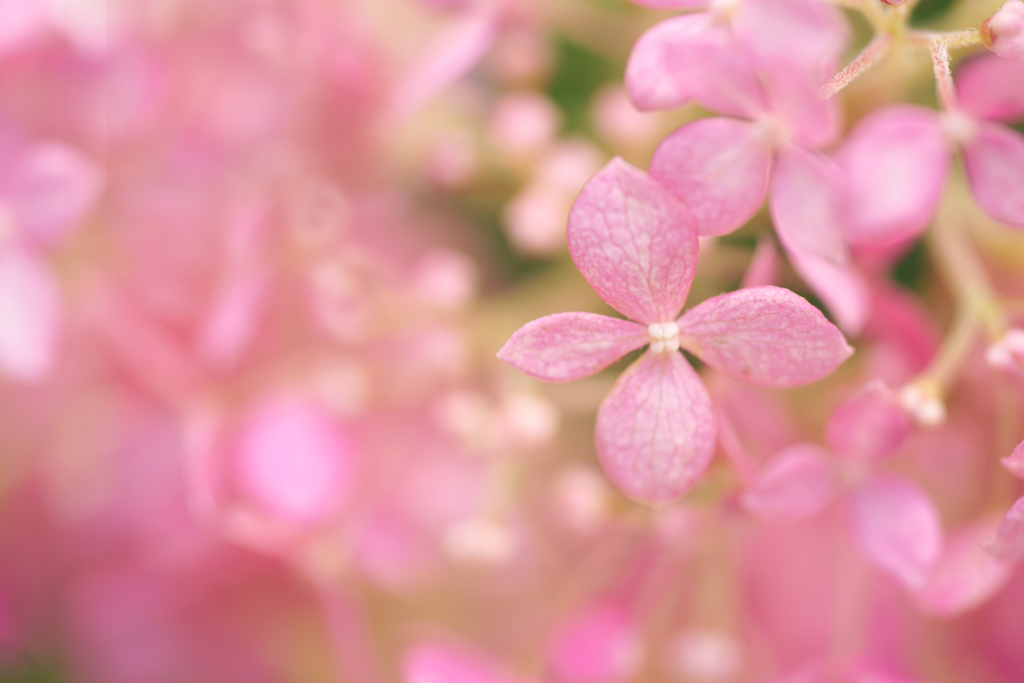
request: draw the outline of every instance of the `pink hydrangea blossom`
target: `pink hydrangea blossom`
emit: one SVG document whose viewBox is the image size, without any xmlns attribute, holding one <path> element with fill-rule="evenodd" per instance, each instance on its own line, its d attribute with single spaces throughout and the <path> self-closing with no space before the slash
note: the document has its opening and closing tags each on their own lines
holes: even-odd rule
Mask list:
<svg viewBox="0 0 1024 683">
<path fill-rule="evenodd" d="M 616 158 L 588 183 L 573 206 L 568 229 L 570 252 L 582 275 L 607 303 L 634 322 L 588 313 L 563 313 L 536 320 L 517 331 L 497 355 L 527 373 L 549 381 L 567 381 L 593 374 L 631 351 L 649 344 L 648 350 L 626 370 L 603 403 L 597 417 L 597 449 L 606 473 L 630 496 L 650 503 L 665 502 L 689 489 L 703 472 L 713 453 L 716 432 L 714 411 L 705 387 L 678 350 L 686 349 L 723 373 L 767 386 L 794 386 L 818 380 L 833 371 L 852 351 L 836 328 L 804 300 L 786 290 L 770 287 L 750 289 L 711 298 L 679 317 L 695 273 L 698 249 L 696 227 L 686 208 L 643 173 Z"/>
</svg>

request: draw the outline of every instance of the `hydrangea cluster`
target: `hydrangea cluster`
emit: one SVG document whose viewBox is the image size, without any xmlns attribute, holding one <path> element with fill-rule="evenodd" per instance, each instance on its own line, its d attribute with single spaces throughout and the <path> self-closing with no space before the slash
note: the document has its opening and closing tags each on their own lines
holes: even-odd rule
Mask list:
<svg viewBox="0 0 1024 683">
<path fill-rule="evenodd" d="M 0 681 L 99 683 L 1020 683 L 1024 677 L 1024 1 L 1006 0 L 3 0 L 0 20 Z"/>
</svg>

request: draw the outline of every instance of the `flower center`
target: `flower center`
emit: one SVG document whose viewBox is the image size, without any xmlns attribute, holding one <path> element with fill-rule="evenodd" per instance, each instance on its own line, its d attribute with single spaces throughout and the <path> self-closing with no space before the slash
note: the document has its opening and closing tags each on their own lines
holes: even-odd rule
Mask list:
<svg viewBox="0 0 1024 683">
<path fill-rule="evenodd" d="M 975 121 L 968 115 L 956 110 L 952 110 L 941 113 L 941 120 L 943 129 L 950 140 L 959 145 L 966 145 L 970 143 L 977 134 L 978 127 Z"/>
<path fill-rule="evenodd" d="M 654 353 L 659 353 L 667 351 L 676 351 L 679 349 L 678 328 L 676 322 L 665 322 L 661 323 L 653 323 L 649 325 L 649 333 L 651 341 L 650 346 L 650 350 Z"/>
</svg>

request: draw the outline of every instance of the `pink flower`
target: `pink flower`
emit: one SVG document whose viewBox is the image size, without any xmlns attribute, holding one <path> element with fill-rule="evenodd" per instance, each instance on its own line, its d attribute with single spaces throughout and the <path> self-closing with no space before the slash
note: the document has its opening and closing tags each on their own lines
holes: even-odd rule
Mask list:
<svg viewBox="0 0 1024 683">
<path fill-rule="evenodd" d="M 834 156 L 845 175 L 850 196 L 848 220 L 843 224 L 846 239 L 853 245 L 880 247 L 911 239 L 924 231 L 938 207 L 950 166 L 950 148 L 961 150 L 975 201 L 990 217 L 1012 226 L 1024 228 L 1024 142 L 1023 135 L 997 122 L 1020 118 L 1024 112 L 1014 85 L 1024 72 L 1021 67 L 989 55 L 968 66 L 956 109 L 940 114 L 914 105 L 899 105 L 876 110 L 857 125 Z"/>
<path fill-rule="evenodd" d="M 703 383 L 677 350 L 683 348 L 725 374 L 766 386 L 785 387 L 813 382 L 829 374 L 853 352 L 838 330 L 807 302 L 791 292 L 773 287 L 752 288 L 711 298 L 679 317 L 695 274 L 698 252 L 697 227 L 686 208 L 639 170 L 616 157 L 584 187 L 570 214 L 568 228 L 569 251 L 582 276 L 608 304 L 635 322 L 589 313 L 561 313 L 523 325 L 497 355 L 532 376 L 549 381 L 566 381 L 592 375 L 635 349 L 649 344 L 648 350 L 624 372 L 599 409 L 596 427 L 597 452 L 607 474 L 629 496 L 648 503 L 662 503 L 684 493 L 702 475 L 714 451 L 716 428 L 714 409 Z"/>
<path fill-rule="evenodd" d="M 1000 10 L 983 23 L 980 31 L 985 45 L 1000 57 L 1008 59 L 1024 60 L 1024 3 L 1020 0 L 1007 0 Z"/>
</svg>

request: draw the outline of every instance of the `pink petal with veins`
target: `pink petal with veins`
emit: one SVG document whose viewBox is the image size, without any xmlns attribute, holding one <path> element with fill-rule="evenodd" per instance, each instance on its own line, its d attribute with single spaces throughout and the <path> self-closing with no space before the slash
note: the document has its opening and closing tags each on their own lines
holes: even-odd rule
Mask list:
<svg viewBox="0 0 1024 683">
<path fill-rule="evenodd" d="M 746 223 L 762 205 L 767 193 L 772 163 L 772 151 L 759 140 L 759 134 L 754 125 L 728 118 L 714 117 L 697 120 L 681 127 L 665 138 L 656 149 L 650 165 L 650 176 L 660 182 L 684 203 L 696 221 L 701 235 L 719 235 L 731 232 Z"/>
<path fill-rule="evenodd" d="M 898 401 L 893 391 L 880 380 L 870 382 L 840 405 L 833 413 L 826 428 L 827 443 L 832 450 L 843 455 L 864 458 L 881 458 L 892 454 L 904 443 L 912 428 L 911 420 Z"/>
<path fill-rule="evenodd" d="M 392 109 L 400 117 L 411 117 L 432 98 L 470 72 L 488 51 L 498 35 L 499 21 L 489 3 L 480 3 L 478 10 L 468 13 L 450 26 L 428 46 L 396 86 L 392 102 Z"/>
<path fill-rule="evenodd" d="M 685 313 L 678 321 L 680 345 L 713 368 L 730 376 L 766 386 L 779 387 L 798 386 L 819 380 L 831 373 L 852 354 L 853 350 L 846 342 L 839 330 L 816 308 L 801 297 L 786 289 L 770 286 L 745 289 L 720 295 L 707 300 Z"/>
<path fill-rule="evenodd" d="M 1002 59 L 994 55 L 981 55 L 968 61 L 958 69 L 955 78 L 959 105 L 963 111 L 977 118 L 1003 122 L 1013 122 L 1024 118 L 1024 88 L 1014 86 L 1024 81 L 1024 61 Z"/>
<path fill-rule="evenodd" d="M 633 322 L 590 313 L 560 313 L 535 320 L 519 328 L 496 356 L 529 375 L 548 381 L 565 381 L 577 379 L 596 373 L 630 352 L 650 342 L 648 329 Z"/>
<path fill-rule="evenodd" d="M 811 516 L 825 507 L 835 496 L 836 484 L 833 470 L 829 463 L 829 453 L 814 444 L 797 444 L 783 449 L 762 466 L 753 482 L 742 495 L 741 504 L 746 510 L 759 517 L 778 522 L 791 522 Z"/>
<path fill-rule="evenodd" d="M 502 671 L 494 664 L 479 654 L 446 644 L 428 642 L 417 645 L 406 651 L 401 660 L 402 683 L 523 683 L 522 679 L 514 678 Z"/>
<path fill-rule="evenodd" d="M 641 171 L 616 157 L 585 185 L 573 205 L 568 222 L 567 235 L 570 254 L 579 271 L 603 300 L 628 318 L 646 324 L 674 320 L 685 301 L 695 274 L 698 246 L 696 225 L 685 207 Z"/>
<path fill-rule="evenodd" d="M 850 335 L 857 335 L 866 323 L 870 312 L 870 295 L 867 283 L 862 276 L 852 264 L 837 265 L 817 255 L 789 249 L 788 255 L 792 266 L 808 285 L 822 300 L 836 320 L 840 328 Z"/>
<path fill-rule="evenodd" d="M 992 533 L 998 522 L 994 519 L 984 519 L 949 534 L 940 558 L 933 568 L 926 584 L 916 592 L 915 597 L 920 609 L 926 613 L 946 617 L 953 616 L 974 608 L 988 600 L 1007 583 L 1013 570 L 1012 565 L 996 560 L 982 545 Z"/>
<path fill-rule="evenodd" d="M 61 305 L 58 283 L 45 265 L 27 252 L 8 247 L 6 252 L 0 252 L 0 372 L 14 378 L 25 381 L 39 380 L 50 368 L 54 361 L 60 323 Z"/>
<path fill-rule="evenodd" d="M 677 108 L 694 101 L 715 112 L 749 118 L 764 110 L 766 104 L 762 87 L 750 62 L 737 47 L 731 33 L 709 13 L 698 13 L 671 18 L 652 27 L 636 41 L 626 66 L 625 81 L 627 90 L 636 107 L 642 111 Z"/>
<path fill-rule="evenodd" d="M 912 482 L 895 476 L 879 476 L 869 481 L 850 496 L 848 511 L 853 539 L 867 560 L 871 563 L 901 580 L 908 588 L 917 589 L 925 584 L 929 572 L 942 551 L 942 529 L 937 510 L 925 492 Z"/>
<path fill-rule="evenodd" d="M 1007 562 L 1014 562 L 1024 558 L 1024 498 L 1019 498 L 1007 513 L 1004 519 L 987 545 L 988 550 L 996 557 Z"/>
<path fill-rule="evenodd" d="M 1024 228 L 1024 135 L 1000 124 L 978 122 L 978 134 L 964 147 L 964 158 L 970 183 L 976 202 L 990 216 L 1011 226 Z"/>
<path fill-rule="evenodd" d="M 771 187 L 769 205 L 776 231 L 783 245 L 788 250 L 813 255 L 837 265 L 845 264 L 849 257 L 842 239 L 843 216 L 846 208 L 846 198 L 842 191 L 842 176 L 838 167 L 825 157 L 800 147 L 790 146 L 780 151 Z"/>
<path fill-rule="evenodd" d="M 1001 460 L 1004 467 L 1020 479 L 1024 479 L 1024 441 L 1022 441 L 1007 458 Z"/>
<path fill-rule="evenodd" d="M 842 170 L 850 192 L 849 215 L 843 227 L 850 244 L 865 244 L 875 247 L 915 237 L 924 231 L 936 211 L 945 185 L 950 163 L 950 154 L 939 118 L 932 111 L 912 106 L 895 106 L 873 112 L 857 125 L 834 156 Z"/>
<path fill-rule="evenodd" d="M 59 241 L 68 234 L 96 202 L 103 183 L 101 169 L 74 150 L 58 143 L 44 143 L 32 147 L 11 166 L 11 170 L 0 178 L 0 194 L 7 209 L 11 212 L 19 230 L 24 230 L 33 241 L 46 245 Z"/>
<path fill-rule="evenodd" d="M 706 470 L 714 451 L 716 424 L 712 403 L 702 381 L 679 352 L 656 353 L 646 352 L 623 373 L 601 405 L 596 421 L 596 442 L 599 459 L 610 479 L 627 495 L 639 501 L 654 504 L 666 502 L 687 491 Z"/>
</svg>

